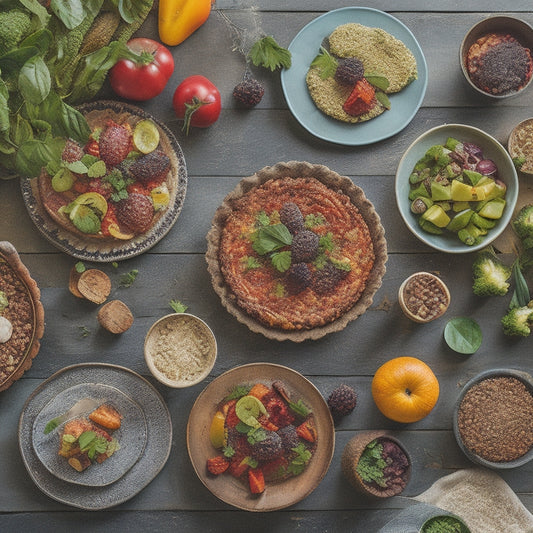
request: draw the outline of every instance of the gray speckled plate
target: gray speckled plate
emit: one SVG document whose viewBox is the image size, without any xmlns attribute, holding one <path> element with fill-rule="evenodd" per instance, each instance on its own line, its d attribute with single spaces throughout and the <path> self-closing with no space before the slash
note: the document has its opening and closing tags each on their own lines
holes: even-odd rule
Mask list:
<svg viewBox="0 0 533 533">
<path fill-rule="evenodd" d="M 57 501 L 83 509 L 90 510 L 105 509 L 127 501 L 141 491 L 162 469 L 168 458 L 172 442 L 172 425 L 169 411 L 163 399 L 156 389 L 142 377 L 130 370 L 120 366 L 95 363 L 88 363 L 67 367 L 53 375 L 40 385 L 30 396 L 24 406 L 20 417 L 18 431 L 21 456 L 30 476 L 37 486 L 46 494 Z M 115 388 L 126 394 L 135 391 L 135 400 L 144 416 L 146 424 L 146 441 L 144 449 L 136 463 L 116 481 L 108 485 L 95 487 L 76 484 L 59 479 L 43 465 L 33 446 L 33 430 L 36 419 L 46 406 L 57 396 L 66 390 L 84 383 L 96 383 Z"/>
<path fill-rule="evenodd" d="M 165 212 L 147 232 L 125 241 L 116 240 L 83 238 L 66 230 L 51 219 L 41 202 L 37 187 L 37 179 L 21 178 L 21 186 L 23 199 L 30 216 L 36 227 L 45 238 L 62 251 L 78 259 L 96 262 L 109 262 L 121 260 L 136 256 L 150 249 L 166 235 L 178 218 L 184 202 L 187 184 L 187 171 L 183 153 L 177 140 L 169 128 L 141 108 L 123 102 L 102 100 L 85 104 L 78 108 L 84 115 L 105 110 L 117 117 L 129 116 L 128 122 L 133 124 L 142 119 L 150 119 L 157 125 L 160 135 L 160 143 L 171 160 L 172 187 L 169 187 L 171 194 L 169 206 Z"/>
<path fill-rule="evenodd" d="M 35 418 L 33 426 L 33 446 L 37 455 L 45 467 L 58 478 L 76 484 L 91 486 L 105 486 L 117 481 L 135 464 L 142 454 L 146 441 L 147 434 L 145 417 L 139 405 L 117 388 L 98 383 L 83 383 L 64 390 L 52 399 Z M 120 447 L 108 460 L 101 464 L 95 462 L 82 472 L 77 471 L 69 465 L 67 459 L 58 454 L 62 430 L 66 421 L 49 434 L 44 434 L 44 428 L 49 421 L 66 412 L 78 401 L 85 398 L 97 400 L 99 405 L 106 403 L 112 405 L 123 417 L 121 428 L 108 432 L 119 441 Z M 73 418 L 86 418 L 93 409 L 88 409 Z"/>
</svg>

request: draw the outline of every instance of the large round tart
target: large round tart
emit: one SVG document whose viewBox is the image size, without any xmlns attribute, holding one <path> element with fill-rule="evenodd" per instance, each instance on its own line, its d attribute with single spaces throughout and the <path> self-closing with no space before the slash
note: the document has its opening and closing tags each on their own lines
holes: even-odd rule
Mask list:
<svg viewBox="0 0 533 533">
<path fill-rule="evenodd" d="M 348 178 L 341 176 L 324 166 L 300 162 L 289 162 L 267 167 L 250 177 L 243 179 L 237 188 L 229 194 L 216 212 L 208 239 L 207 261 L 214 287 L 226 308 L 252 330 L 274 339 L 300 341 L 310 338 L 319 338 L 332 331 L 343 329 L 349 321 L 358 317 L 368 308 L 385 272 L 386 244 L 379 217 L 361 189 Z M 288 219 L 286 213 L 296 210 L 298 222 Z"/>
</svg>

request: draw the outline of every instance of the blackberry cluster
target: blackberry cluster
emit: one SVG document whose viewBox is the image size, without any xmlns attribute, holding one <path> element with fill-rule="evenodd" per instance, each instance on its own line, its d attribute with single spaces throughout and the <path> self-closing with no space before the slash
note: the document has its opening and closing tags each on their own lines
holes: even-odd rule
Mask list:
<svg viewBox="0 0 533 533">
<path fill-rule="evenodd" d="M 267 436 L 264 440 L 256 442 L 252 447 L 252 454 L 255 459 L 261 461 L 269 461 L 279 456 L 283 452 L 282 444 L 282 440 L 279 434 L 275 432 L 268 432 Z"/>
<path fill-rule="evenodd" d="M 280 222 L 287 227 L 291 234 L 296 234 L 304 228 L 304 219 L 302 214 L 298 206 L 293 202 L 285 202 L 279 211 L 280 218 Z"/>
<path fill-rule="evenodd" d="M 300 292 L 304 290 L 311 285 L 312 281 L 312 275 L 310 269 L 306 263 L 297 263 L 291 265 L 288 271 L 287 276 L 290 286 L 292 292 L 296 293 Z"/>
<path fill-rule="evenodd" d="M 327 401 L 329 409 L 334 417 L 339 417 L 348 415 L 353 411 L 356 405 L 357 397 L 355 391 L 350 387 L 344 384 L 342 384 L 331 393 Z"/>
<path fill-rule="evenodd" d="M 334 288 L 344 276 L 345 272 L 338 269 L 330 263 L 327 263 L 323 268 L 316 271 L 313 280 L 313 289 L 319 294 L 326 294 Z"/>
<path fill-rule="evenodd" d="M 349 86 L 355 86 L 356 83 L 364 77 L 364 67 L 362 62 L 358 59 L 354 57 L 346 58 L 340 61 L 335 73 L 334 78 L 338 83 Z"/>
<path fill-rule="evenodd" d="M 297 447 L 300 441 L 299 437 L 296 430 L 295 426 L 291 425 L 288 425 L 278 430 L 277 432 L 281 439 L 282 448 L 286 452 L 290 452 L 293 448 Z"/>
<path fill-rule="evenodd" d="M 291 246 L 291 258 L 293 263 L 309 262 L 314 260 L 318 254 L 319 242 L 319 236 L 315 233 L 309 230 L 304 229 L 296 234 L 293 238 Z"/>
<path fill-rule="evenodd" d="M 253 78 L 247 77 L 233 89 L 233 97 L 244 106 L 248 108 L 256 106 L 261 100 L 264 94 L 264 88 L 260 82 Z"/>
</svg>

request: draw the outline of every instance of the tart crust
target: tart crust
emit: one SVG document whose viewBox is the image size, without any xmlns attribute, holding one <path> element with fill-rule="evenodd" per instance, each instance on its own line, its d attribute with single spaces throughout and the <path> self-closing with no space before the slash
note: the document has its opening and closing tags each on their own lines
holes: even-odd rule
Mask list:
<svg viewBox="0 0 533 533">
<path fill-rule="evenodd" d="M 377 213 L 360 188 L 353 184 L 349 178 L 341 176 L 324 166 L 292 161 L 264 168 L 252 176 L 243 179 L 234 191 L 228 195 L 216 212 L 207 238 L 208 246 L 206 257 L 214 288 L 228 311 L 253 331 L 274 339 L 300 341 L 319 338 L 331 332 L 340 330 L 363 313 L 370 306 L 384 274 L 387 255 L 384 231 Z M 246 241 L 237 235 L 239 225 L 248 232 L 253 210 L 257 211 L 263 205 L 264 211 L 276 211 L 286 201 L 294 201 L 301 209 L 304 216 L 318 209 L 332 222 L 333 237 L 347 245 L 342 251 L 350 255 L 351 271 L 330 293 L 319 296 L 309 289 L 295 295 L 288 293 L 281 297 L 272 296 L 272 284 L 276 283 L 274 271 L 267 266 L 247 278 L 241 259 L 250 251 L 238 244 Z M 262 277 L 260 282 L 254 276 Z M 341 220 L 337 225 L 333 220 Z"/>
<path fill-rule="evenodd" d="M 10 316 L 9 304 L 2 314 L 13 322 L 13 335 L 9 341 L 0 345 L 0 391 L 6 390 L 31 367 L 33 359 L 38 353 L 40 346 L 40 341 L 44 332 L 44 310 L 40 300 L 40 291 L 36 282 L 32 279 L 28 270 L 22 262 L 16 250 L 12 244 L 4 240 L 0 244 L 0 264 L 9 271 L 9 275 L 0 283 L 0 289 L 7 293 L 8 301 L 17 299 L 21 308 L 12 312 L 16 314 L 26 313 L 27 318 L 19 323 L 14 316 Z M 9 283 L 7 277 L 11 278 Z"/>
</svg>

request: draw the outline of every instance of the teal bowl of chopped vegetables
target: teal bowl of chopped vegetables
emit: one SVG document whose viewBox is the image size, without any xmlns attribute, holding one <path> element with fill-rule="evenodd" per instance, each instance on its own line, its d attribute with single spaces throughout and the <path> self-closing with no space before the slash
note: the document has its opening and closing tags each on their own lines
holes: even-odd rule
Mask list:
<svg viewBox="0 0 533 533">
<path fill-rule="evenodd" d="M 507 151 L 494 137 L 475 127 L 461 124 L 447 124 L 430 129 L 415 140 L 401 158 L 396 174 L 395 187 L 396 200 L 401 215 L 408 228 L 417 238 L 434 249 L 448 253 L 468 253 L 484 248 L 498 237 L 510 222 L 517 201 L 519 187 L 516 169 Z"/>
</svg>

